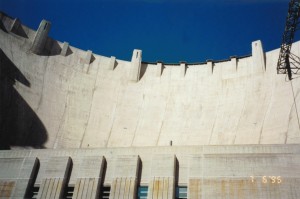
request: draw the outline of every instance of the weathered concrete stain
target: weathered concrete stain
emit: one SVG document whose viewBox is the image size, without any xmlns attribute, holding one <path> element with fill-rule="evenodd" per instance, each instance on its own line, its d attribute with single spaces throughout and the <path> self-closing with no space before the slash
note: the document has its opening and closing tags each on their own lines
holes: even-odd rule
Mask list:
<svg viewBox="0 0 300 199">
<path fill-rule="evenodd" d="M 12 193 L 15 186 L 15 182 L 13 181 L 3 181 L 1 182 L 0 183 L 0 198 L 6 198 L 12 196 Z"/>
<path fill-rule="evenodd" d="M 262 183 L 259 179 L 253 182 L 248 179 L 228 179 L 225 178 L 221 179 L 190 179 L 189 181 L 188 190 L 189 198 L 195 198 L 199 199 L 206 198 L 225 199 L 223 198 L 237 199 L 267 198 L 273 198 L 271 199 L 279 198 L 283 198 L 281 192 L 280 184 L 274 183 Z"/>
<path fill-rule="evenodd" d="M 158 198 L 159 190 L 159 180 L 154 180 L 153 194 L 154 198 Z"/>
<path fill-rule="evenodd" d="M 200 179 L 190 179 L 189 181 L 188 190 L 188 194 L 189 198 L 202 198 L 201 195 Z"/>
</svg>

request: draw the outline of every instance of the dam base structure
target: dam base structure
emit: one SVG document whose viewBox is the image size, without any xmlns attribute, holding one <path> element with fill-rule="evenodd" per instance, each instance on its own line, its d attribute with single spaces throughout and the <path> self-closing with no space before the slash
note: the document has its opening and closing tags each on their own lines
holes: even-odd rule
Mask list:
<svg viewBox="0 0 300 199">
<path fill-rule="evenodd" d="M 73 47 L 67 42 L 60 42 L 48 37 L 51 26 L 50 22 L 43 20 L 36 31 L 25 26 L 19 20 L 0 13 L 0 148 L 0 184 L 0 198 L 146 198 L 150 199 L 197 198 L 249 198 L 266 199 L 282 198 L 286 199 L 300 198 L 300 128 L 299 124 L 300 88 L 300 79 L 296 78 L 289 81 L 287 75 L 277 74 L 276 66 L 280 49 L 264 52 L 261 41 L 255 41 L 251 44 L 252 55 L 241 57 L 234 56 L 222 61 L 211 60 L 201 63 L 190 63 L 182 62 L 174 64 L 143 62 L 141 50 L 134 50 L 130 61 L 98 55 L 89 50 L 85 51 Z M 295 55 L 299 56 L 300 42 L 295 42 L 291 50 Z"/>
</svg>

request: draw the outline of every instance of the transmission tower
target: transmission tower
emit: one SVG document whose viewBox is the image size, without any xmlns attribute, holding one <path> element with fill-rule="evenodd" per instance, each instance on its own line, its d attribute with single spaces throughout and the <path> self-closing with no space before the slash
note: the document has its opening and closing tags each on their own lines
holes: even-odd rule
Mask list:
<svg viewBox="0 0 300 199">
<path fill-rule="evenodd" d="M 292 42 L 293 44 L 295 32 L 296 31 L 298 30 L 299 21 L 298 23 L 300 11 L 300 0 L 291 0 L 289 4 L 288 17 L 287 15 L 286 21 L 285 30 L 283 35 L 279 58 L 277 65 L 277 73 L 280 74 L 288 74 L 289 81 L 290 79 L 291 81 L 293 73 L 294 74 L 298 74 L 298 72 L 300 68 L 300 58 L 291 52 Z"/>
</svg>

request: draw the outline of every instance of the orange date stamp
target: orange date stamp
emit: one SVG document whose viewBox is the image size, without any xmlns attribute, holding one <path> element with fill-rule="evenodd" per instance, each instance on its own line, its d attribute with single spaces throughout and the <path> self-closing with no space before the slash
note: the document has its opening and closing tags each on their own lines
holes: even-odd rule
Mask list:
<svg viewBox="0 0 300 199">
<path fill-rule="evenodd" d="M 250 176 L 250 179 L 252 183 L 257 182 L 255 181 L 260 181 L 265 184 L 269 183 L 274 184 L 280 184 L 282 183 L 282 179 L 281 176 L 264 176 L 260 177 Z"/>
</svg>

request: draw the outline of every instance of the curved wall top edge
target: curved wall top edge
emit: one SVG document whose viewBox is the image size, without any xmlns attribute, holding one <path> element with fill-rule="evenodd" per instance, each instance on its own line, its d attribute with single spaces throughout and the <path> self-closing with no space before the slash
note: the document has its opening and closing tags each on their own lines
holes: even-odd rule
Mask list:
<svg viewBox="0 0 300 199">
<path fill-rule="evenodd" d="M 24 39 L 34 40 L 35 35 L 37 32 L 37 30 L 35 30 L 21 23 L 19 19 L 18 18 L 14 18 L 1 11 L 0 12 L 0 19 L 3 24 L 0 28 L 5 28 L 14 33 L 20 36 L 22 36 L 26 38 Z M 184 63 L 187 65 L 201 65 L 205 64 L 209 62 L 218 63 L 230 61 L 234 58 L 239 59 L 247 58 L 252 56 L 252 54 L 248 54 L 248 55 L 237 56 L 235 55 L 231 56 L 228 58 L 218 60 L 208 59 L 206 61 L 192 62 L 181 61 L 179 62 L 172 62 L 168 63 L 161 60 L 159 60 L 155 62 L 142 61 L 143 64 L 151 64 L 156 65 L 157 63 L 161 63 L 165 65 L 181 65 L 179 64 Z M 80 53 L 84 53 L 90 50 L 83 50 L 74 46 L 68 45 L 70 49 L 77 51 Z M 63 48 L 63 44 L 68 42 L 62 42 L 50 37 L 46 38 L 54 41 L 52 42 L 57 42 L 61 48 L 62 46 Z M 98 57 L 102 57 L 111 58 L 106 56 L 98 54 L 92 53 L 94 56 Z M 15 29 L 19 29 L 20 26 L 22 29 L 22 33 L 17 33 Z M 117 60 L 127 62 L 131 62 L 128 60 L 121 60 L 116 58 Z M 46 20 L 42 20 L 42 22 Z M 17 23 L 14 22 L 17 21 Z M 26 37 L 27 34 L 27 39 Z M 276 50 L 278 49 L 273 49 Z M 115 56 L 110 56 L 113 57 Z"/>
<path fill-rule="evenodd" d="M 50 39 L 47 34 L 51 23 L 43 20 L 37 31 L 30 30 L 10 18 L 0 16 L 0 52 L 5 60 L 30 82 L 30 86 L 17 81 L 15 85 L 9 85 L 10 90 L 16 94 L 16 98 L 22 100 L 35 119 L 37 127 L 42 127 L 43 133 L 38 146 L 57 149 L 62 148 L 126 147 L 153 146 L 177 146 L 267 144 L 287 144 L 300 143 L 300 126 L 297 119 L 296 108 L 293 103 L 300 100 L 294 94 L 300 92 L 298 83 L 300 79 L 294 79 L 292 83 L 285 81 L 284 76 L 276 73 L 279 49 L 264 53 L 260 40 L 252 43 L 252 55 L 241 57 L 234 56 L 227 60 L 216 61 L 208 60 L 204 63 L 191 63 L 181 62 L 176 64 L 154 63 L 142 62 L 142 50 L 134 50 L 131 61 L 118 60 L 114 57 L 107 58 L 100 55 L 95 55 L 90 51 L 84 51 L 60 42 Z M 293 44 L 293 50 L 298 56 L 300 42 Z M 37 143 L 24 143 L 25 146 L 37 147 Z M 27 37 L 22 36 L 20 29 L 24 29 Z M 31 51 L 33 44 L 37 53 Z M 14 143 L 10 146 L 22 146 Z M 7 111 L 15 106 L 8 106 Z M 23 130 L 18 133 L 23 135 Z"/>
</svg>

